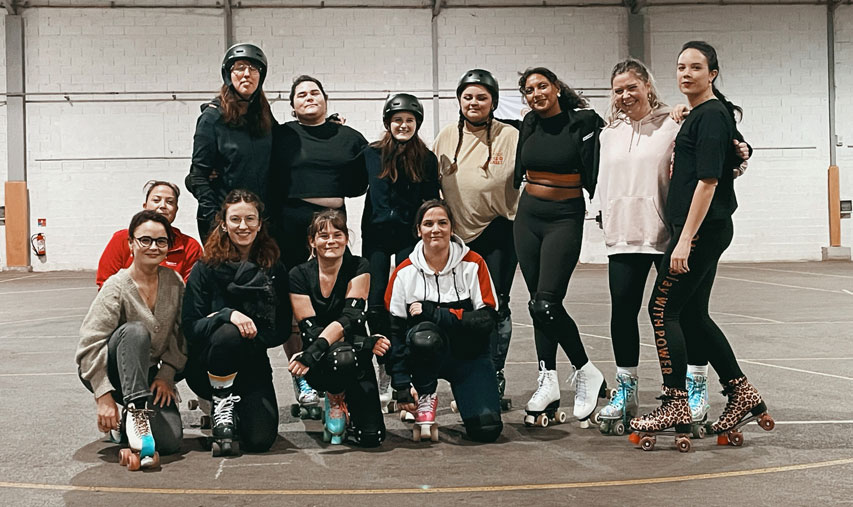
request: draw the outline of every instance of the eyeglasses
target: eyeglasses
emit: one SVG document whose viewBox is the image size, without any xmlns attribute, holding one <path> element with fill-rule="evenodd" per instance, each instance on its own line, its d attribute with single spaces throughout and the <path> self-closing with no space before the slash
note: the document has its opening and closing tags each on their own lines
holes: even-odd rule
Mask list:
<svg viewBox="0 0 853 507">
<path fill-rule="evenodd" d="M 256 227 L 259 223 L 259 219 L 256 215 L 251 215 L 244 217 L 234 215 L 228 217 L 228 221 L 235 227 L 239 227 L 242 222 L 245 222 L 247 226 L 251 228 Z"/>
<path fill-rule="evenodd" d="M 252 64 L 244 63 L 237 63 L 232 67 L 231 72 L 237 74 L 242 74 L 247 71 L 252 74 L 257 74 L 260 72 L 259 67 Z"/>
<path fill-rule="evenodd" d="M 157 248 L 162 249 L 169 247 L 169 240 L 167 237 L 163 237 L 153 238 L 149 236 L 143 236 L 133 238 L 144 248 L 150 248 L 152 243 L 156 244 Z"/>
</svg>

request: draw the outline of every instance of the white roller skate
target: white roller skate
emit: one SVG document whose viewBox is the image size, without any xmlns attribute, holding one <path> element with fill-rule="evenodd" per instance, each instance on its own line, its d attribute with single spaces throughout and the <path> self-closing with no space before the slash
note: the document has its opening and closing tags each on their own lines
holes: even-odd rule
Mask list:
<svg viewBox="0 0 853 507">
<path fill-rule="evenodd" d="M 556 370 L 546 370 L 544 361 L 540 361 L 540 367 L 538 379 L 538 387 L 525 407 L 526 415 L 523 422 L 527 426 L 536 426 L 547 427 L 550 422 L 563 423 L 567 420 L 568 416 L 565 412 L 559 409 L 560 396 L 559 382 Z"/>
<path fill-rule="evenodd" d="M 393 390 L 391 386 L 391 378 L 386 371 L 384 365 L 379 364 L 377 368 L 377 380 L 380 404 L 385 413 L 393 413 L 396 409 L 396 404 L 393 399 Z"/>
<path fill-rule="evenodd" d="M 124 427 L 128 442 L 128 447 L 120 450 L 119 457 L 120 465 L 127 466 L 129 470 L 134 471 L 143 468 L 158 468 L 160 464 L 159 454 L 155 449 L 155 442 L 151 431 L 149 419 L 155 413 L 146 406 L 137 409 L 134 403 L 129 403 L 126 408 L 123 419 Z"/>
<path fill-rule="evenodd" d="M 707 380 L 707 376 L 699 373 L 693 373 L 688 371 L 686 378 L 686 383 L 688 394 L 688 401 L 693 422 L 691 426 L 693 438 L 704 438 L 707 430 L 707 415 L 710 408 Z"/>
<path fill-rule="evenodd" d="M 303 377 L 293 377 L 294 392 L 297 403 L 291 405 L 291 416 L 303 419 L 309 419 L 320 420 L 322 417 L 322 409 L 319 403 L 319 396 L 316 390 L 313 389 Z"/>
<path fill-rule="evenodd" d="M 429 438 L 433 442 L 439 442 L 438 430 L 438 426 L 435 418 L 438 400 L 436 392 L 431 394 L 419 395 L 417 402 L 417 411 L 413 428 L 413 440 L 416 442 Z"/>
<path fill-rule="evenodd" d="M 576 369 L 571 379 L 571 383 L 575 385 L 576 389 L 574 400 L 573 414 L 580 422 L 580 428 L 588 428 L 590 425 L 589 419 L 593 414 L 597 406 L 599 398 L 607 398 L 607 389 L 606 382 L 602 373 L 595 367 L 590 360 L 582 368 Z M 597 423 L 600 421 L 593 421 Z"/>
<path fill-rule="evenodd" d="M 610 402 L 596 415 L 600 422 L 599 429 L 602 434 L 624 435 L 630 419 L 638 415 L 638 378 L 628 373 L 621 373 L 616 375 L 617 386 L 612 393 Z"/>
</svg>

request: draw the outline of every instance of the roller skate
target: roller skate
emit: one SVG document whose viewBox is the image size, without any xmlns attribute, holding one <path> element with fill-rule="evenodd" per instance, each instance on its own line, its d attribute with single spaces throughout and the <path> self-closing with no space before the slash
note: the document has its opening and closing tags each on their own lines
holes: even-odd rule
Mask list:
<svg viewBox="0 0 853 507">
<path fill-rule="evenodd" d="M 391 386 L 391 378 L 385 370 L 384 365 L 378 365 L 377 380 L 380 404 L 385 413 L 392 413 L 396 411 L 396 403 L 393 397 L 393 390 Z"/>
<path fill-rule="evenodd" d="M 413 428 L 413 440 L 416 442 L 429 438 L 433 442 L 439 442 L 438 427 L 435 418 L 438 400 L 436 392 L 419 396 L 417 402 L 417 412 Z"/>
<path fill-rule="evenodd" d="M 758 425 L 767 432 L 775 428 L 775 422 L 768 412 L 766 406 L 757 390 L 747 380 L 745 376 L 723 383 L 723 393 L 728 399 L 726 406 L 718 421 L 711 425 L 711 430 L 717 434 L 717 445 L 743 446 L 743 435 L 738 429 L 756 419 Z"/>
<path fill-rule="evenodd" d="M 624 435 L 629 421 L 638 414 L 638 378 L 628 373 L 621 373 L 616 376 L 617 388 L 613 390 L 610 401 L 596 416 L 600 422 L 599 427 L 601 433 L 621 436 Z"/>
<path fill-rule="evenodd" d="M 559 409 L 560 394 L 558 377 L 556 370 L 546 370 L 544 361 L 540 361 L 540 367 L 538 381 L 538 387 L 527 404 L 525 408 L 526 415 L 524 421 L 525 426 L 540 426 L 544 428 L 548 426 L 550 422 L 563 423 L 567 420 L 568 416 L 565 412 Z"/>
<path fill-rule="evenodd" d="M 294 391 L 297 402 L 290 407 L 292 417 L 303 419 L 321 420 L 322 416 L 322 409 L 319 403 L 319 397 L 317 391 L 313 389 L 303 377 L 293 377 L 293 381 Z"/>
<path fill-rule="evenodd" d="M 499 398 L 502 411 L 507 411 L 512 409 L 512 403 L 510 398 L 505 397 L 506 381 L 505 375 L 503 369 L 496 371 L 496 378 L 498 389 Z"/>
<path fill-rule="evenodd" d="M 349 420 L 349 416 L 344 393 L 335 394 L 327 393 L 325 400 L 325 409 L 323 415 L 324 430 L 323 433 L 323 441 L 336 445 L 342 444 L 346 435 Z"/>
<path fill-rule="evenodd" d="M 704 438 L 708 429 L 707 418 L 707 414 L 710 408 L 707 381 L 707 376 L 703 374 L 688 372 L 686 378 L 687 382 L 688 400 L 692 420 L 691 431 L 693 438 Z"/>
<path fill-rule="evenodd" d="M 600 398 L 607 398 L 607 386 L 603 374 L 595 367 L 591 361 L 588 361 L 581 369 L 575 369 L 574 373 L 570 380 L 575 385 L 576 389 L 574 400 L 573 413 L 580 423 L 580 428 L 586 428 L 590 427 L 589 419 L 594 413 Z M 599 423 L 596 419 L 594 422 Z"/>
<path fill-rule="evenodd" d="M 672 429 L 675 434 L 675 445 L 680 452 L 688 452 L 691 448 L 690 434 L 692 421 L 688 401 L 687 391 L 670 387 L 662 386 L 662 394 L 659 398 L 662 402 L 661 406 L 646 415 L 631 419 L 630 426 L 634 431 L 629 437 L 630 441 L 645 451 L 650 451 L 654 449 L 656 442 L 656 435 Z"/>
<path fill-rule="evenodd" d="M 211 451 L 213 457 L 227 456 L 235 453 L 234 445 L 236 438 L 236 426 L 234 405 L 239 402 L 241 398 L 233 393 L 233 387 L 214 389 L 212 397 L 212 412 Z"/>
<path fill-rule="evenodd" d="M 155 442 L 150 428 L 149 419 L 155 413 L 144 405 L 140 409 L 133 403 L 129 403 L 124 412 L 123 425 L 127 438 L 128 447 L 120 449 L 119 460 L 120 465 L 125 466 L 131 471 L 135 471 L 141 468 L 159 468 L 160 464 L 159 454 L 155 449 Z"/>
<path fill-rule="evenodd" d="M 211 401 L 203 398 L 196 399 L 190 399 L 187 403 L 187 408 L 191 411 L 199 409 L 202 413 L 199 420 L 199 425 L 200 429 L 211 429 L 211 421 L 210 417 L 211 409 Z"/>
</svg>

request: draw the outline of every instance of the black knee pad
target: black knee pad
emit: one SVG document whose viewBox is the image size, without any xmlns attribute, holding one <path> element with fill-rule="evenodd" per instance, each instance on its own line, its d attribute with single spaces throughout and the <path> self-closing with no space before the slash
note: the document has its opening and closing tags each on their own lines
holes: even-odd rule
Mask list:
<svg viewBox="0 0 853 507">
<path fill-rule="evenodd" d="M 488 413 L 479 416 L 470 418 L 463 421 L 466 431 L 468 437 L 477 442 L 488 443 L 494 442 L 500 435 L 502 431 L 503 425 L 499 414 L 493 413 Z"/>
<path fill-rule="evenodd" d="M 444 333 L 437 325 L 431 322 L 421 322 L 412 327 L 407 334 L 407 343 L 410 353 L 419 358 L 432 358 L 439 354 L 443 348 L 446 340 Z"/>
<path fill-rule="evenodd" d="M 385 428 L 380 428 L 375 431 L 366 431 L 356 428 L 353 435 L 359 446 L 367 448 L 378 447 L 385 439 Z"/>
<path fill-rule="evenodd" d="M 329 369 L 338 374 L 343 375 L 354 375 L 358 367 L 358 358 L 351 344 L 341 341 L 331 345 L 324 359 Z"/>
<path fill-rule="evenodd" d="M 560 327 L 559 321 L 563 316 L 567 314 L 560 301 L 555 301 L 557 298 L 550 294 L 546 293 L 537 293 L 534 297 L 528 304 L 529 311 L 534 324 L 542 329 L 547 333 L 554 331 L 559 331 L 558 327 Z"/>
</svg>

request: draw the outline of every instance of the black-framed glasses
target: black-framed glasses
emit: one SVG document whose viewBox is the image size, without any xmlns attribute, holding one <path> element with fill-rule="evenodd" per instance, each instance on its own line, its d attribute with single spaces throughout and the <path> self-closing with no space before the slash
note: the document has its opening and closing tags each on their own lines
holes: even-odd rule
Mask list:
<svg viewBox="0 0 853 507">
<path fill-rule="evenodd" d="M 160 249 L 166 249 L 169 245 L 169 241 L 167 237 L 163 237 L 153 238 L 149 236 L 142 236 L 133 238 L 144 248 L 150 248 L 153 242 Z"/>
</svg>

